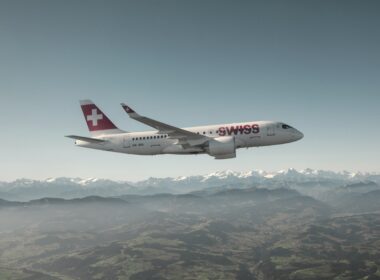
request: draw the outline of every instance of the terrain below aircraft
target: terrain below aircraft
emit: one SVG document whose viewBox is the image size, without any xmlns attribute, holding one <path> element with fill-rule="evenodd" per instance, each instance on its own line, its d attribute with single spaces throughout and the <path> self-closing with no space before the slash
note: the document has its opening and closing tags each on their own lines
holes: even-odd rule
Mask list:
<svg viewBox="0 0 380 280">
<path fill-rule="evenodd" d="M 112 122 L 91 100 L 82 100 L 80 103 L 87 125 L 92 137 L 87 137 L 72 135 L 66 136 L 74 139 L 77 146 L 107 151 L 139 155 L 178 154 L 207 154 L 217 159 L 227 159 L 236 157 L 236 149 L 254 147 L 282 144 L 293 142 L 303 138 L 303 134 L 296 129 L 282 122 L 266 121 L 255 121 L 236 123 L 180 128 L 146 117 L 140 115 L 127 105 L 122 103 L 122 107 L 131 118 L 156 129 L 152 131 L 138 132 L 127 132 L 119 129 Z"/>
</svg>

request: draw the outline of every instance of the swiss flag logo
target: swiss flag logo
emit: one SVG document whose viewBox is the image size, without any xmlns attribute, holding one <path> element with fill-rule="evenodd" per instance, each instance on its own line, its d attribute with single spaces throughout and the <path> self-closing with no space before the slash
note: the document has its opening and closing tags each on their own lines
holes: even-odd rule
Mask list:
<svg viewBox="0 0 380 280">
<path fill-rule="evenodd" d="M 91 121 L 92 122 L 92 126 L 96 126 L 98 125 L 98 121 L 103 119 L 103 114 L 97 112 L 97 109 L 96 108 L 91 110 L 91 115 L 87 115 L 86 118 L 87 121 Z"/>
<path fill-rule="evenodd" d="M 115 129 L 117 128 L 100 109 L 94 104 L 87 104 L 81 106 L 86 121 L 89 129 L 90 131 L 94 131 L 111 129 Z"/>
</svg>

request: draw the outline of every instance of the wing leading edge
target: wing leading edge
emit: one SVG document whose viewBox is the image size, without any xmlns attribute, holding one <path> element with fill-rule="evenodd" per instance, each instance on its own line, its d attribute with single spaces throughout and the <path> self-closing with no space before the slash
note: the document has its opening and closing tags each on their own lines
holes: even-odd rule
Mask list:
<svg viewBox="0 0 380 280">
<path fill-rule="evenodd" d="M 148 117 L 142 116 L 135 112 L 132 108 L 122 102 L 121 105 L 126 112 L 129 116 L 131 118 L 135 120 L 145 124 L 158 130 L 158 134 L 168 134 L 170 139 L 179 139 L 177 144 L 181 145 L 185 148 L 191 146 L 196 146 L 201 145 L 212 139 L 208 137 L 190 131 L 157 121 Z"/>
</svg>

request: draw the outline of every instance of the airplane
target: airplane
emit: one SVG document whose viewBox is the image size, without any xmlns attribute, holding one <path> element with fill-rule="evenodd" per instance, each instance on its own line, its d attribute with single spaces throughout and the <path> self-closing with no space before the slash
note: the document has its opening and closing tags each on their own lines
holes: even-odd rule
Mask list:
<svg viewBox="0 0 380 280">
<path fill-rule="evenodd" d="M 236 150 L 240 148 L 245 148 L 265 146 L 289 143 L 302 139 L 304 135 L 299 131 L 291 126 L 282 122 L 268 121 L 254 121 L 235 123 L 180 128 L 140 115 L 130 107 L 122 102 L 121 105 L 130 118 L 156 129 L 151 131 L 137 132 L 127 132 L 120 129 L 90 100 L 81 100 L 80 103 L 88 128 L 92 137 L 88 137 L 72 135 L 65 136 L 76 140 L 75 145 L 82 147 L 114 152 L 138 155 L 149 155 L 172 154 L 182 155 L 201 154 L 207 154 L 217 159 L 228 159 L 236 157 Z"/>
</svg>

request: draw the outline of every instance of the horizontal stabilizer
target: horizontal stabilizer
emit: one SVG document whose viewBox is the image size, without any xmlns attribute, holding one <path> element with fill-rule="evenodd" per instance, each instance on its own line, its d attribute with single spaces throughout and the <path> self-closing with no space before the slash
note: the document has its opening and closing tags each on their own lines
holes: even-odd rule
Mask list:
<svg viewBox="0 0 380 280">
<path fill-rule="evenodd" d="M 73 135 L 67 135 L 69 136 L 64 136 L 70 138 L 77 140 L 84 141 L 90 143 L 98 144 L 106 142 L 106 140 L 99 139 L 95 138 L 86 137 Z"/>
</svg>

